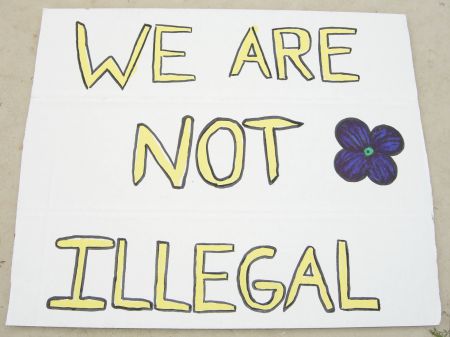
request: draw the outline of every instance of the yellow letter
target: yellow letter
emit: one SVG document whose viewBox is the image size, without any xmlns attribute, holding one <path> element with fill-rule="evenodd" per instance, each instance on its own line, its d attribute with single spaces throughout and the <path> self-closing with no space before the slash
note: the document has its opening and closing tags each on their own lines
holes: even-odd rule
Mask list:
<svg viewBox="0 0 450 337">
<path fill-rule="evenodd" d="M 319 44 L 320 60 L 322 80 L 326 82 L 352 82 L 359 81 L 359 75 L 346 73 L 336 73 L 332 72 L 331 67 L 331 60 L 330 58 L 332 55 L 349 54 L 351 53 L 351 48 L 345 47 L 329 47 L 329 35 L 339 35 L 356 34 L 357 30 L 353 28 L 340 28 L 330 27 L 328 28 L 319 28 Z"/>
<path fill-rule="evenodd" d="M 300 286 L 306 285 L 307 286 L 315 286 L 318 291 L 319 298 L 326 312 L 334 312 L 334 305 L 329 293 L 327 284 L 326 283 L 319 264 L 313 247 L 309 246 L 304 252 L 297 266 L 288 291 L 284 308 L 285 311 L 294 303 L 298 294 Z"/>
<path fill-rule="evenodd" d="M 349 260 L 347 242 L 344 240 L 338 240 L 337 253 L 338 272 L 339 290 L 339 301 L 340 309 L 348 311 L 355 310 L 367 310 L 380 311 L 380 302 L 378 298 L 362 297 L 358 297 L 350 298 L 350 287 L 349 264 Z"/>
<path fill-rule="evenodd" d="M 136 133 L 133 162 L 133 181 L 135 185 L 138 185 L 144 177 L 146 173 L 147 149 L 149 150 L 157 163 L 161 168 L 169 179 L 173 188 L 179 189 L 184 187 L 189 161 L 191 142 L 193 127 L 193 118 L 190 116 L 185 116 L 182 121 L 181 131 L 177 148 L 175 163 L 174 164 L 158 138 L 149 127 L 144 124 L 138 124 Z"/>
<path fill-rule="evenodd" d="M 155 28 L 154 40 L 153 61 L 153 82 L 178 82 L 195 81 L 196 78 L 195 75 L 187 74 L 162 73 L 162 59 L 165 57 L 183 57 L 187 54 L 183 51 L 178 51 L 166 50 L 162 49 L 162 33 L 192 33 L 192 27 L 180 27 L 176 26 L 156 25 Z"/>
<path fill-rule="evenodd" d="M 303 125 L 303 123 L 280 117 L 262 117 L 264 118 L 247 119 L 243 121 L 243 125 L 252 129 L 262 129 L 264 132 L 264 145 L 265 149 L 267 173 L 269 184 L 273 184 L 279 176 L 278 170 L 279 166 L 278 159 L 278 154 L 276 136 L 275 130 L 282 130 L 299 127 Z"/>
<path fill-rule="evenodd" d="M 263 258 L 272 258 L 276 253 L 276 249 L 271 246 L 262 246 L 251 249 L 243 258 L 239 266 L 238 273 L 238 285 L 240 294 L 246 306 L 253 310 L 260 312 L 269 312 L 275 309 L 282 301 L 285 293 L 285 288 L 283 283 L 274 281 L 256 280 L 252 284 L 254 289 L 259 290 L 268 290 L 272 292 L 271 298 L 265 303 L 260 303 L 256 301 L 250 293 L 249 280 L 249 273 L 251 265 L 256 261 Z"/>
<path fill-rule="evenodd" d="M 190 312 L 191 306 L 183 302 L 169 299 L 166 299 L 166 288 L 167 280 L 169 251 L 170 247 L 168 242 L 158 241 L 157 243 L 155 281 L 155 309 L 163 311 L 169 311 Z"/>
<path fill-rule="evenodd" d="M 301 56 L 309 52 L 311 45 L 311 37 L 308 31 L 300 28 L 279 28 L 277 29 L 273 29 L 273 40 L 275 52 L 277 72 L 277 78 L 280 80 L 285 80 L 288 78 L 286 72 L 286 58 L 288 58 L 306 80 L 312 80 L 314 77 L 310 70 L 302 60 Z M 284 47 L 283 34 L 295 34 L 298 40 L 298 47 Z"/>
<path fill-rule="evenodd" d="M 245 150 L 245 135 L 243 129 L 239 123 L 231 119 L 219 118 L 215 119 L 206 126 L 200 135 L 197 145 L 197 166 L 200 174 L 205 182 L 213 186 L 222 188 L 231 186 L 237 183 L 241 179 L 243 170 Z M 209 159 L 208 148 L 209 138 L 221 129 L 229 131 L 233 137 L 234 141 L 234 155 L 232 172 L 227 176 L 223 178 L 218 178 L 213 171 Z"/>
<path fill-rule="evenodd" d="M 228 280 L 228 273 L 222 272 L 206 273 L 204 270 L 206 252 L 214 252 L 221 253 L 234 251 L 234 245 L 230 244 L 195 244 L 194 264 L 194 295 L 193 302 L 194 312 L 234 312 L 236 309 L 235 305 L 226 302 L 218 301 L 205 301 L 205 280 Z"/>
<path fill-rule="evenodd" d="M 120 238 L 117 240 L 116 261 L 115 272 L 113 284 L 113 290 L 112 307 L 121 309 L 130 310 L 151 310 L 152 306 L 151 302 L 143 299 L 129 298 L 124 298 L 125 273 L 126 267 L 126 263 L 127 243 L 125 239 Z"/>
<path fill-rule="evenodd" d="M 234 76 L 239 75 L 245 62 L 256 62 L 258 65 L 265 78 L 271 78 L 271 73 L 266 60 L 258 39 L 255 29 L 255 27 L 251 27 L 247 32 L 243 40 L 240 45 L 235 57 L 229 76 Z"/>
<path fill-rule="evenodd" d="M 145 42 L 151 27 L 150 25 L 144 24 L 139 34 L 124 72 L 123 73 L 113 56 L 108 56 L 100 65 L 93 69 L 88 46 L 88 41 L 86 29 L 84 24 L 77 21 L 76 26 L 77 52 L 78 60 L 84 84 L 87 89 L 92 87 L 107 71 L 123 90 L 132 74 Z"/>
<path fill-rule="evenodd" d="M 83 281 L 84 283 L 86 260 L 87 262 L 88 249 L 108 249 L 114 247 L 114 240 L 106 237 L 88 236 L 72 236 L 58 239 L 56 242 L 56 247 L 63 249 L 77 249 L 77 257 L 75 265 L 71 296 L 69 297 L 51 297 L 47 302 L 47 308 L 52 309 L 84 310 L 89 311 L 105 310 L 106 305 L 106 300 L 102 298 L 89 296 L 90 297 L 82 297 Z"/>
</svg>

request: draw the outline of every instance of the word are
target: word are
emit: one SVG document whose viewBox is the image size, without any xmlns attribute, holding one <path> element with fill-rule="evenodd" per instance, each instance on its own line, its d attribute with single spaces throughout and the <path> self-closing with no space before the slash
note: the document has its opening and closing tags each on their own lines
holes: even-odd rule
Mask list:
<svg viewBox="0 0 450 337">
<path fill-rule="evenodd" d="M 196 160 L 198 172 L 205 182 L 215 187 L 222 188 L 233 186 L 241 179 L 244 167 L 246 141 L 244 129 L 236 120 L 224 118 L 217 118 L 208 123 L 199 136 L 196 148 Z M 134 184 L 138 185 L 146 175 L 147 152 L 149 152 L 170 181 L 173 188 L 178 189 L 184 188 L 186 179 L 191 151 L 194 118 L 190 116 L 185 116 L 182 121 L 175 160 L 171 159 L 158 137 L 147 125 L 141 123 L 137 125 L 133 155 L 133 167 L 132 171 Z M 279 167 L 276 131 L 300 127 L 303 123 L 276 116 L 264 117 L 244 120 L 242 124 L 249 129 L 262 130 L 264 144 L 267 175 L 269 184 L 273 184 L 279 176 Z M 211 164 L 208 148 L 210 138 L 220 130 L 228 131 L 232 135 L 234 146 L 234 153 L 231 173 L 224 177 L 217 177 Z"/>
<path fill-rule="evenodd" d="M 228 281 L 228 272 L 205 272 L 205 262 L 206 254 L 234 252 L 234 245 L 223 243 L 219 244 L 203 243 L 196 244 L 194 250 L 194 272 L 193 301 L 192 305 L 183 301 L 166 298 L 170 243 L 163 241 L 157 241 L 156 252 L 154 295 L 153 304 L 149 299 L 137 298 L 125 298 L 124 293 L 124 286 L 125 282 L 127 243 L 126 239 L 118 238 L 117 242 L 114 277 L 111 304 L 114 309 L 137 310 L 150 310 L 154 309 L 163 311 L 192 312 L 198 313 L 207 312 L 215 313 L 236 311 L 236 305 L 228 302 L 216 300 L 205 300 L 206 286 L 206 281 Z M 245 253 L 238 267 L 236 282 L 240 296 L 246 307 L 256 312 L 269 312 L 275 309 L 283 302 L 283 311 L 289 309 L 295 302 L 302 286 L 316 286 L 318 297 L 325 311 L 329 313 L 335 311 L 335 305 L 330 295 L 328 286 L 321 269 L 314 247 L 307 246 L 294 269 L 292 278 L 287 288 L 282 282 L 273 280 L 258 280 L 250 281 L 250 273 L 252 265 L 262 259 L 272 259 L 276 253 L 276 248 L 272 246 L 256 246 Z M 85 276 L 85 269 L 89 250 L 110 249 L 115 247 L 115 241 L 109 237 L 87 236 L 62 237 L 56 241 L 56 247 L 63 249 L 75 249 L 77 253 L 70 297 L 50 297 L 47 302 L 47 308 L 51 309 L 97 311 L 106 309 L 106 299 L 90 296 L 83 297 L 82 293 Z M 339 299 L 339 309 L 344 310 L 380 310 L 380 302 L 378 298 L 364 297 L 350 297 L 349 253 L 346 240 L 337 240 L 337 275 Z M 261 303 L 256 300 L 251 293 L 256 291 L 272 292 L 269 301 Z"/>
<path fill-rule="evenodd" d="M 94 68 L 92 64 L 88 43 L 87 30 L 84 24 L 76 21 L 76 45 L 78 62 L 84 84 L 87 89 L 91 88 L 104 74 L 109 73 L 116 83 L 123 89 L 134 72 L 135 67 L 138 61 L 152 26 L 148 24 L 143 25 L 132 50 L 126 67 L 123 71 L 113 56 L 109 56 Z M 288 79 L 286 61 L 290 61 L 303 78 L 309 81 L 316 78 L 302 58 L 311 50 L 311 34 L 306 29 L 294 27 L 276 28 L 272 30 L 273 51 L 275 59 L 276 72 L 278 81 Z M 354 82 L 359 81 L 359 75 L 348 73 L 332 71 L 331 56 L 335 55 L 350 54 L 352 49 L 348 47 L 331 47 L 329 37 L 335 35 L 354 35 L 358 31 L 354 28 L 336 27 L 325 27 L 319 29 L 319 39 L 318 43 L 321 77 L 323 82 Z M 163 49 L 163 35 L 170 33 L 192 33 L 192 27 L 185 27 L 166 25 L 156 25 L 154 30 L 152 76 L 152 82 L 187 82 L 196 80 L 196 76 L 192 74 L 162 73 L 163 58 L 174 57 L 185 57 L 187 52 L 181 51 Z M 265 78 L 272 78 L 272 74 L 257 35 L 255 27 L 250 27 L 246 33 L 238 48 L 229 73 L 229 77 L 239 75 L 244 65 L 248 63 L 256 63 Z M 287 46 L 284 39 L 285 35 L 292 35 L 297 41 L 297 46 Z"/>
</svg>

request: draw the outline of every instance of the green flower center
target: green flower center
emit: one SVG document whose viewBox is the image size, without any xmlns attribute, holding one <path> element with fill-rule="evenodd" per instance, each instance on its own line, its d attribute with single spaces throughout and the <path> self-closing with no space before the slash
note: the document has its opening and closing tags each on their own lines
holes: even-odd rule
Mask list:
<svg viewBox="0 0 450 337">
<path fill-rule="evenodd" d="M 369 146 L 370 147 L 366 147 L 363 151 L 365 156 L 368 157 L 369 157 L 374 154 L 374 150 L 373 148 Z"/>
</svg>

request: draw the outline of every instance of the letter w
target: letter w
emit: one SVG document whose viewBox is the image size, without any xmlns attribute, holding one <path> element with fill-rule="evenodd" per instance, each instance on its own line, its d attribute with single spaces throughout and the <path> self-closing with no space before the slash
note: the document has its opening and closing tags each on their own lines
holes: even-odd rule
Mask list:
<svg viewBox="0 0 450 337">
<path fill-rule="evenodd" d="M 124 89 L 131 75 L 136 64 L 151 28 L 149 24 L 144 24 L 135 43 L 125 71 L 122 70 L 113 56 L 108 56 L 97 68 L 93 69 L 89 51 L 87 33 L 85 25 L 80 22 L 76 22 L 76 37 L 78 61 L 84 84 L 87 89 L 91 88 L 107 71 L 119 86 Z"/>
<path fill-rule="evenodd" d="M 150 128 L 144 124 L 138 124 L 136 132 L 133 161 L 133 184 L 138 185 L 145 176 L 146 171 L 147 149 L 151 153 L 156 162 L 160 167 L 169 179 L 173 188 L 180 189 L 184 187 L 185 183 L 188 166 L 192 140 L 193 124 L 193 118 L 190 116 L 185 116 L 182 121 L 178 143 L 175 162 L 173 162 L 158 138 Z"/>
</svg>

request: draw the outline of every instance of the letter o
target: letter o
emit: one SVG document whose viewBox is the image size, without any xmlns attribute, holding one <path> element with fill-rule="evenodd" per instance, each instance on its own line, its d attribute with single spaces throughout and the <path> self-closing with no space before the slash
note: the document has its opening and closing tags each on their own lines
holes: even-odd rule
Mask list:
<svg viewBox="0 0 450 337">
<path fill-rule="evenodd" d="M 234 185 L 241 179 L 244 165 L 245 147 L 245 133 L 243 127 L 235 120 L 223 118 L 217 118 L 208 123 L 201 133 L 198 140 L 196 152 L 197 168 L 203 180 L 210 185 L 221 188 L 229 187 Z M 225 177 L 219 178 L 216 176 L 211 165 L 208 150 L 209 139 L 219 130 L 226 130 L 230 132 L 233 138 L 234 144 L 234 152 L 233 165 L 231 173 Z"/>
</svg>

